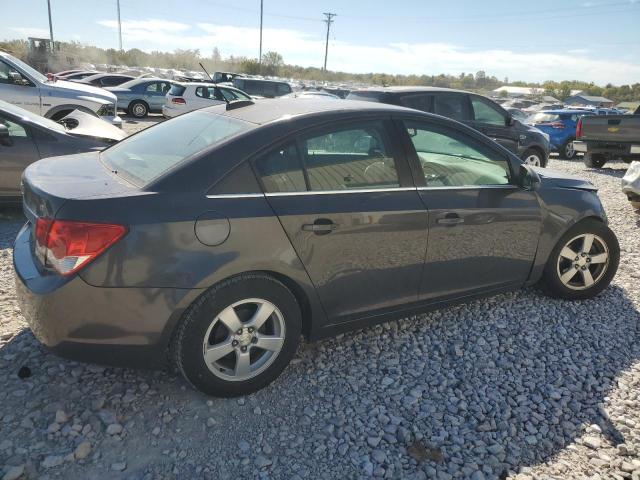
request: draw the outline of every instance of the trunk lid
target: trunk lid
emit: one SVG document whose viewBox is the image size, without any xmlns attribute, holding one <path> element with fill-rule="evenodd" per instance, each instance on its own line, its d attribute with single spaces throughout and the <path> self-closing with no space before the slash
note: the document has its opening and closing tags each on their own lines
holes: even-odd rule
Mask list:
<svg viewBox="0 0 640 480">
<path fill-rule="evenodd" d="M 640 115 L 594 115 L 582 117 L 582 133 L 579 140 L 588 140 L 610 142 L 640 142 Z"/>
</svg>

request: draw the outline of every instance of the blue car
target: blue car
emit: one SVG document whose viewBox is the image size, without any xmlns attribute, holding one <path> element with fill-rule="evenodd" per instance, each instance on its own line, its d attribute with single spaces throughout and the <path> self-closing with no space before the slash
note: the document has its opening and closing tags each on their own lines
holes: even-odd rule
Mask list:
<svg viewBox="0 0 640 480">
<path fill-rule="evenodd" d="M 571 109 L 561 109 L 557 110 L 546 110 L 533 114 L 528 118 L 526 123 L 534 126 L 545 133 L 549 135 L 551 150 L 559 153 L 561 158 L 570 159 L 576 157 L 576 152 L 573 147 L 573 142 L 575 139 L 577 122 L 580 117 L 594 114 L 587 110 Z"/>
<path fill-rule="evenodd" d="M 162 107 L 165 102 L 165 97 L 171 87 L 171 82 L 165 79 L 155 78 L 137 78 L 124 83 L 117 87 L 110 87 L 106 89 L 117 96 L 117 109 L 124 110 L 130 115 L 137 118 L 144 118 L 150 113 L 162 113 Z"/>
</svg>

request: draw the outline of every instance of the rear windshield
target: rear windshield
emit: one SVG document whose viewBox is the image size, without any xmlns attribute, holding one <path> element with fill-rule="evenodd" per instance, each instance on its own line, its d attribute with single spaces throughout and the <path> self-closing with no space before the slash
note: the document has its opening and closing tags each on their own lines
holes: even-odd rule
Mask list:
<svg viewBox="0 0 640 480">
<path fill-rule="evenodd" d="M 177 85 L 172 85 L 171 88 L 168 93 L 170 95 L 177 96 L 181 96 L 183 95 L 186 88 L 185 86 Z"/>
<path fill-rule="evenodd" d="M 252 124 L 233 118 L 210 112 L 196 111 L 175 118 L 143 131 L 103 151 L 100 158 L 107 167 L 138 186 L 142 187 L 191 156 L 232 136 L 252 128 Z"/>
<path fill-rule="evenodd" d="M 346 98 L 349 100 L 355 100 L 372 101 L 379 102 L 382 96 L 381 92 L 371 91 L 361 91 L 357 92 L 350 92 Z"/>
<path fill-rule="evenodd" d="M 532 115 L 528 118 L 528 122 L 533 123 L 547 123 L 551 122 L 558 121 L 560 117 L 556 114 L 542 113 L 537 113 Z"/>
</svg>

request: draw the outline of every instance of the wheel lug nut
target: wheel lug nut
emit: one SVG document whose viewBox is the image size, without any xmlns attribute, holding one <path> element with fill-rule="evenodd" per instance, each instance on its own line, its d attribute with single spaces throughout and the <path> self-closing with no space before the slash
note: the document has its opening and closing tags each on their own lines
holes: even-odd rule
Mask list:
<svg viewBox="0 0 640 480">
<path fill-rule="evenodd" d="M 238 345 L 238 341 L 234 340 L 233 342 L 232 340 L 232 346 L 235 347 Z"/>
<path fill-rule="evenodd" d="M 246 352 L 247 351 L 247 347 L 246 346 L 242 346 L 241 349 L 242 352 Z"/>
<path fill-rule="evenodd" d="M 254 328 L 253 327 L 249 327 L 248 329 L 249 333 L 253 333 L 254 332 Z"/>
<path fill-rule="evenodd" d="M 242 328 L 240 329 L 236 332 L 237 335 L 241 335 L 243 333 Z"/>
<path fill-rule="evenodd" d="M 575 261 L 578 261 L 579 259 L 579 258 L 577 255 L 575 258 Z"/>
<path fill-rule="evenodd" d="M 583 271 L 586 270 L 586 266 L 582 266 L 581 268 Z"/>
</svg>

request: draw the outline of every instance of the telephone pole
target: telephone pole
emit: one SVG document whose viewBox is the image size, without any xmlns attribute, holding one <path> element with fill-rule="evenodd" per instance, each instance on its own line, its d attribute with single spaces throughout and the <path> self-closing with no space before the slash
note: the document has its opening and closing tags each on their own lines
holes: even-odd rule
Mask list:
<svg viewBox="0 0 640 480">
<path fill-rule="evenodd" d="M 118 23 L 119 43 L 119 50 L 121 51 L 123 50 L 122 41 L 121 17 L 120 12 L 120 0 L 117 0 L 117 9 Z"/>
<path fill-rule="evenodd" d="M 262 55 L 263 33 L 263 0 L 261 0 L 260 3 L 260 30 L 259 51 L 259 64 L 261 68 L 262 62 Z"/>
<path fill-rule="evenodd" d="M 50 35 L 51 45 L 53 49 L 54 39 L 53 35 L 52 22 L 51 9 L 50 0 L 47 0 L 48 8 L 48 17 L 49 23 Z"/>
<path fill-rule="evenodd" d="M 332 18 L 338 15 L 334 13 L 323 13 L 324 16 L 325 14 L 326 19 L 324 20 L 327 25 L 326 42 L 325 49 L 324 70 L 326 73 L 327 69 L 328 46 L 330 27 L 333 22 Z"/>
</svg>

